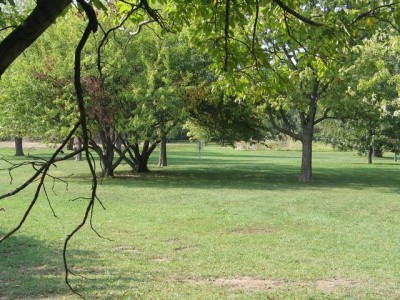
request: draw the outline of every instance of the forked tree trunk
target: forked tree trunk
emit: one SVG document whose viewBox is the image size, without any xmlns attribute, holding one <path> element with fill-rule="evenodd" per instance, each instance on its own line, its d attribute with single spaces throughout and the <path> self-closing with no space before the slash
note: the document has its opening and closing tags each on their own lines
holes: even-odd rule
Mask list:
<svg viewBox="0 0 400 300">
<path fill-rule="evenodd" d="M 148 162 L 149 158 L 153 152 L 154 150 L 160 142 L 160 140 L 158 140 L 150 144 L 150 141 L 146 140 L 145 142 L 144 140 L 142 151 L 140 151 L 140 147 L 139 143 L 134 143 L 136 144 L 131 145 L 131 147 L 135 156 L 135 171 L 141 173 L 151 172 L 148 168 Z"/>
<path fill-rule="evenodd" d="M 159 167 L 163 167 L 167 166 L 167 139 L 164 137 L 161 141 L 160 146 L 159 161 L 158 165 Z"/>
<path fill-rule="evenodd" d="M 140 173 L 146 173 L 151 171 L 148 168 L 148 162 L 149 156 L 145 154 L 143 155 L 141 155 L 138 159 L 137 157 L 136 171 Z"/>
<path fill-rule="evenodd" d="M 24 156 L 23 147 L 23 141 L 21 137 L 15 137 L 15 156 Z"/>
</svg>

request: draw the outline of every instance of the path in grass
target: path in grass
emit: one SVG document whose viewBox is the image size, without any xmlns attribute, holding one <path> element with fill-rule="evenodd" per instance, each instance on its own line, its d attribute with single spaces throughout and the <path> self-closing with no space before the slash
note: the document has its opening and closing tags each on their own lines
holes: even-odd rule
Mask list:
<svg viewBox="0 0 400 300">
<path fill-rule="evenodd" d="M 363 159 L 349 153 L 315 152 L 314 166 L 316 182 L 308 186 L 296 182 L 301 153 L 292 151 L 240 151 L 208 145 L 199 156 L 195 146 L 170 146 L 169 167 L 160 170 L 152 165 L 153 173 L 141 176 L 122 170 L 117 173 L 117 178 L 104 180 L 99 194 L 107 208 L 105 212 L 98 207 L 94 224 L 101 233 L 114 241 L 101 240 L 87 228 L 73 240 L 70 251 L 71 262 L 77 272 L 93 280 L 74 279 L 74 283 L 90 298 L 111 299 L 264 299 L 400 299 L 400 281 L 399 194 L 399 166 L 383 158 L 370 167 Z M 64 286 L 60 250 L 64 237 L 82 217 L 84 203 L 79 201 L 67 201 L 89 191 L 89 181 L 80 163 L 69 162 L 60 165 L 55 172 L 60 175 L 74 173 L 67 193 L 63 193 L 63 184 L 56 184 L 57 195 L 52 195 L 52 201 L 59 218 L 54 218 L 44 198 L 35 210 L 23 230 L 7 243 L 0 244 L 0 297 L 11 298 L 47 297 L 59 299 L 73 298 Z M 17 201 L 2 201 L 0 206 L 7 210 L 0 213 L 0 231 L 4 232 L 13 224 L 28 200 L 22 197 Z M 3 174 L 0 178 L 2 191 L 7 187 L 8 180 Z"/>
</svg>

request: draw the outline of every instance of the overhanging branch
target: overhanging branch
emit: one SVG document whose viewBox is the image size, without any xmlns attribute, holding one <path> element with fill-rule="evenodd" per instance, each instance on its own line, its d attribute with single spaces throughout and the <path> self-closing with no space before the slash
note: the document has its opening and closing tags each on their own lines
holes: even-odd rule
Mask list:
<svg viewBox="0 0 400 300">
<path fill-rule="evenodd" d="M 305 17 L 291 8 L 285 4 L 280 0 L 273 0 L 273 2 L 274 2 L 286 12 L 292 15 L 303 22 L 310 25 L 315 26 L 323 26 L 323 24 L 312 20 L 308 18 Z"/>
<path fill-rule="evenodd" d="M 64 9 L 71 3 L 71 0 L 43 0 L 37 1 L 37 5 L 23 23 L 21 24 L 6 37 L 0 44 L 0 77 L 14 60 L 38 38 L 47 28 L 51 26 Z"/>
</svg>

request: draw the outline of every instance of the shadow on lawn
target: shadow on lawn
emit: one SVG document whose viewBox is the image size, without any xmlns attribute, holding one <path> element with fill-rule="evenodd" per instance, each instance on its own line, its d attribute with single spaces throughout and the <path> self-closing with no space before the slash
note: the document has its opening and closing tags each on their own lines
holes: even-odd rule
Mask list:
<svg viewBox="0 0 400 300">
<path fill-rule="evenodd" d="M 0 244 L 0 299 L 36 299 L 40 298 L 53 299 L 59 297 L 74 296 L 65 283 L 64 275 L 65 276 L 62 258 L 62 249 L 51 248 L 42 241 L 24 235 L 18 234 L 8 239 Z M 121 290 L 128 289 L 128 280 L 121 280 L 120 276 L 117 271 L 112 268 L 111 264 L 98 270 L 99 262 L 94 251 L 70 249 L 68 255 L 71 264 L 75 268 L 74 271 L 79 276 L 71 276 L 71 282 L 74 287 L 78 287 L 78 291 L 85 296 L 95 294 L 100 296 L 105 294 L 110 288 L 110 282 L 115 281 L 118 277 L 118 284 L 112 283 L 112 289 Z M 108 274 L 105 278 L 103 273 L 105 268 Z M 1 230 L 0 235 L 5 234 Z"/>
<path fill-rule="evenodd" d="M 355 166 L 343 168 L 339 167 L 320 167 L 314 168 L 314 182 L 307 184 L 298 182 L 299 167 L 291 165 L 273 164 L 270 163 L 256 166 L 243 163 L 220 163 L 218 164 L 211 163 L 188 167 L 180 170 L 175 168 L 158 170 L 154 170 L 147 174 L 140 175 L 129 172 L 116 172 L 116 178 L 104 181 L 105 184 L 118 185 L 127 185 L 129 181 L 135 182 L 135 186 L 145 187 L 174 188 L 198 188 L 207 189 L 222 188 L 264 190 L 284 190 L 336 188 L 344 188 L 361 189 L 374 187 L 387 188 L 399 193 L 399 176 L 400 171 L 392 166 L 387 168 L 370 168 L 364 165 L 359 167 Z"/>
</svg>

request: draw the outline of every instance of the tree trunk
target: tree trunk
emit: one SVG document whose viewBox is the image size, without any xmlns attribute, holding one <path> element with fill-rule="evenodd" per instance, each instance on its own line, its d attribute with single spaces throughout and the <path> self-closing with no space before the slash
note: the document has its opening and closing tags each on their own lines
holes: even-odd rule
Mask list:
<svg viewBox="0 0 400 300">
<path fill-rule="evenodd" d="M 115 166 L 113 165 L 114 157 L 113 144 L 110 150 L 109 148 L 103 149 L 103 150 L 100 156 L 101 162 L 102 173 L 102 177 L 113 177 L 114 175 L 113 170 L 114 172 Z"/>
<path fill-rule="evenodd" d="M 311 182 L 313 181 L 312 172 L 312 148 L 313 130 L 307 130 L 303 136 L 302 143 L 302 158 L 301 169 L 299 179 L 300 182 Z"/>
<path fill-rule="evenodd" d="M 77 145 L 74 149 L 75 150 L 80 150 L 82 147 L 82 143 L 80 139 L 76 139 L 78 140 L 78 144 Z M 77 154 L 75 158 L 75 161 L 82 161 L 82 152 L 81 152 Z"/>
<path fill-rule="evenodd" d="M 15 151 L 16 149 L 15 156 L 21 157 L 19 156 L 25 156 L 23 150 L 23 141 L 21 137 L 15 137 Z"/>
<path fill-rule="evenodd" d="M 104 155 L 101 161 L 102 167 L 102 177 L 113 177 L 114 175 L 113 170 L 114 172 L 113 165 L 113 161 L 110 161 L 109 157 Z"/>
<path fill-rule="evenodd" d="M 123 141 L 121 137 L 119 136 L 118 136 L 116 141 L 116 145 L 115 147 L 120 151 L 122 151 L 122 143 Z"/>
<path fill-rule="evenodd" d="M 161 141 L 160 146 L 159 161 L 158 165 L 159 167 L 163 167 L 167 166 L 167 139 L 164 137 Z"/>
<path fill-rule="evenodd" d="M 160 140 L 158 140 L 154 142 L 150 145 L 150 141 L 146 140 L 147 141 L 144 141 L 142 150 L 140 153 L 140 147 L 139 143 L 135 143 L 135 144 L 130 146 L 133 151 L 135 158 L 135 164 L 136 162 L 135 171 L 141 173 L 151 172 L 148 168 L 148 163 L 149 157 L 150 157 L 154 150 L 160 142 Z"/>
<path fill-rule="evenodd" d="M 375 157 L 382 158 L 383 156 L 383 151 L 381 147 L 380 148 L 378 147 L 373 147 L 373 157 Z"/>
<path fill-rule="evenodd" d="M 370 145 L 368 151 L 368 163 L 371 164 L 372 164 L 373 151 L 373 147 L 374 146 Z"/>
<path fill-rule="evenodd" d="M 94 140 L 90 140 L 90 146 L 98 155 L 100 159 L 100 165 L 102 172 L 101 176 L 104 177 L 112 177 L 114 176 L 113 172 L 116 167 L 113 163 L 114 157 L 114 145 L 112 141 L 108 143 L 103 143 L 103 148 L 98 145 Z"/>
<path fill-rule="evenodd" d="M 146 154 L 142 154 L 139 159 L 137 158 L 136 172 L 137 171 L 139 173 L 147 173 L 151 171 L 148 168 L 148 162 L 149 156 Z"/>
<path fill-rule="evenodd" d="M 73 148 L 74 142 L 74 138 L 71 138 L 67 145 L 67 150 L 73 150 L 74 146 Z"/>
</svg>

